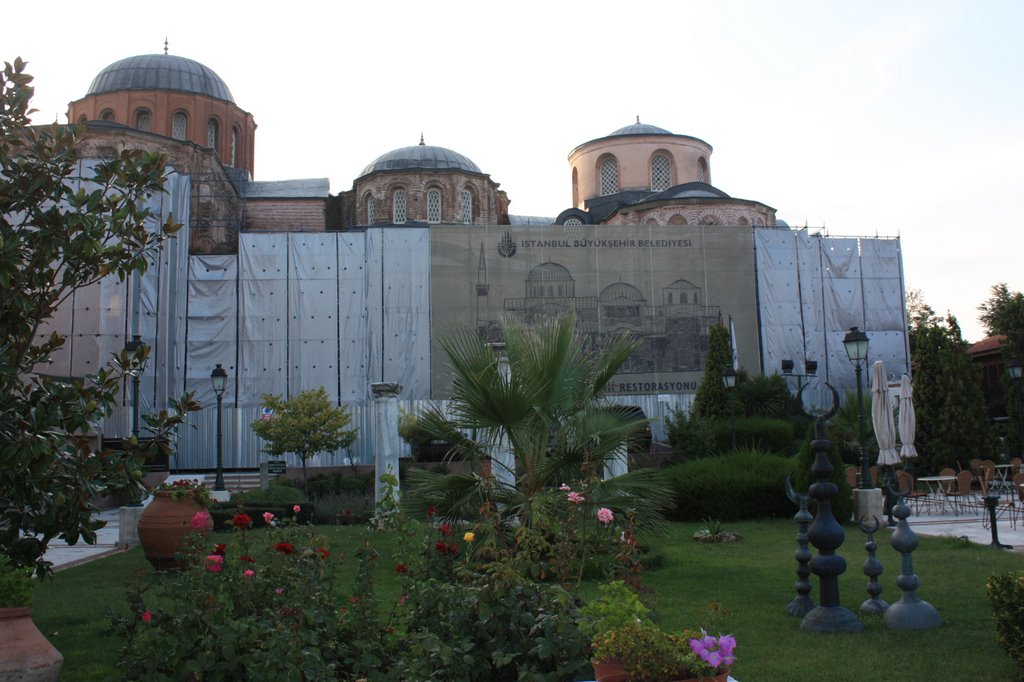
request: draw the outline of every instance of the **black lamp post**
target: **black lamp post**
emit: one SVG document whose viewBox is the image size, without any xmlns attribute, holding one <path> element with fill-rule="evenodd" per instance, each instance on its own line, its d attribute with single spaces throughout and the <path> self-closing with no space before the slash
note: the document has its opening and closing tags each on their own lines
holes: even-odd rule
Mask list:
<svg viewBox="0 0 1024 682">
<path fill-rule="evenodd" d="M 730 407 L 731 427 L 731 447 L 734 452 L 736 448 L 735 410 L 733 393 L 736 383 L 736 371 L 731 367 L 727 367 L 723 372 L 722 377 L 723 383 L 728 391 L 728 398 Z"/>
<path fill-rule="evenodd" d="M 1021 391 L 1022 377 L 1024 377 L 1024 366 L 1019 358 L 1015 357 L 1010 360 L 1007 368 L 1011 381 L 1016 386 L 1016 395 L 1018 406 L 1018 418 L 1017 423 L 1018 441 L 1018 456 L 1024 458 L 1024 402 L 1022 402 Z"/>
<path fill-rule="evenodd" d="M 225 491 L 223 475 L 223 450 L 222 413 L 222 399 L 226 388 L 226 384 L 228 375 L 219 362 L 211 373 L 211 380 L 217 400 L 217 416 L 216 477 L 214 491 Z"/>
<path fill-rule="evenodd" d="M 140 385 L 141 375 L 145 367 L 145 360 L 136 367 L 127 372 L 132 378 L 132 435 L 138 442 L 139 430 L 139 413 Z M 132 340 L 126 343 L 124 349 L 127 354 L 134 355 L 143 345 L 140 335 L 136 334 L 132 336 Z"/>
<path fill-rule="evenodd" d="M 803 384 L 803 380 L 816 376 L 817 365 L 817 361 L 811 360 L 805 360 L 805 374 L 800 374 L 794 373 L 795 364 L 793 360 L 786 359 L 781 360 L 781 369 L 784 377 L 796 377 L 798 380 L 798 393 L 802 388 Z"/>
<path fill-rule="evenodd" d="M 866 361 L 868 354 L 868 336 L 856 327 L 852 327 L 843 340 L 844 347 L 851 362 L 855 363 L 855 370 L 857 389 L 859 440 L 861 462 L 860 489 L 868 489 L 873 488 L 866 445 L 865 441 L 863 400 L 862 389 L 862 363 Z"/>
</svg>

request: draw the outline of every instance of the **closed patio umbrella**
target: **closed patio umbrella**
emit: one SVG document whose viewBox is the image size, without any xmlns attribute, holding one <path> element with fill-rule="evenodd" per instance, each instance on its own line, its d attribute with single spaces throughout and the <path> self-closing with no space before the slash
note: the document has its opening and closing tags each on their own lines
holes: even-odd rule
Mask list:
<svg viewBox="0 0 1024 682">
<path fill-rule="evenodd" d="M 900 455 L 903 459 L 916 458 L 918 454 L 915 445 L 916 417 L 912 397 L 912 389 L 910 377 L 905 373 L 901 379 L 899 398 L 899 432 L 902 443 Z"/>
<path fill-rule="evenodd" d="M 891 466 L 900 462 L 899 453 L 895 450 L 896 433 L 892 407 L 887 385 L 884 363 L 880 361 L 876 361 L 873 366 L 872 399 L 871 410 L 873 427 L 879 448 L 878 466 Z"/>
</svg>

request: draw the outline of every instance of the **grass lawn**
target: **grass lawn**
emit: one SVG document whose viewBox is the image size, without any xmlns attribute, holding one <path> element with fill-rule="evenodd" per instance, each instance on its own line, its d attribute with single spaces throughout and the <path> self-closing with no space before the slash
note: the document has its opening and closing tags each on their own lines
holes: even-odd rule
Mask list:
<svg viewBox="0 0 1024 682">
<path fill-rule="evenodd" d="M 673 629 L 700 622 L 709 602 L 717 601 L 732 612 L 721 628 L 736 635 L 738 660 L 732 672 L 740 682 L 854 681 L 891 679 L 934 680 L 970 675 L 970 679 L 1001 681 L 1018 680 L 1017 666 L 997 644 L 984 582 L 988 574 L 1024 569 L 1024 556 L 950 539 L 922 538 L 913 563 L 921 582 L 918 596 L 936 606 L 946 623 L 938 630 L 911 632 L 886 630 L 880 616 L 863 616 L 865 631 L 857 635 L 812 635 L 799 630 L 800 620 L 782 613 L 794 594 L 796 525 L 788 520 L 732 523 L 726 529 L 742 533 L 744 539 L 734 544 L 700 544 L 689 539 L 699 524 L 672 524 L 668 535 L 647 540 L 664 560 L 660 567 L 645 574 L 646 582 L 657 594 L 657 609 L 665 626 Z M 120 642 L 101 633 L 108 627 L 107 609 L 127 610 L 123 584 L 134 572 L 149 569 L 139 548 L 59 572 L 54 579 L 38 587 L 33 616 L 40 629 L 65 656 L 64 680 L 80 681 L 117 679 L 115 664 Z M 846 542 L 840 550 L 849 565 L 841 580 L 841 602 L 853 610 L 866 598 L 866 577 L 862 572 L 864 534 L 848 526 Z M 900 597 L 894 581 L 901 561 L 884 531 L 878 535 L 878 555 L 885 568 L 882 598 L 893 603 Z M 332 557 L 351 554 L 365 531 L 355 526 L 320 527 L 332 540 Z M 384 590 L 398 588 L 383 569 L 379 586 Z M 387 542 L 379 545 L 385 557 L 380 566 L 387 567 Z M 584 594 L 593 594 L 594 584 L 585 584 Z M 354 559 L 344 559 L 354 568 Z"/>
</svg>

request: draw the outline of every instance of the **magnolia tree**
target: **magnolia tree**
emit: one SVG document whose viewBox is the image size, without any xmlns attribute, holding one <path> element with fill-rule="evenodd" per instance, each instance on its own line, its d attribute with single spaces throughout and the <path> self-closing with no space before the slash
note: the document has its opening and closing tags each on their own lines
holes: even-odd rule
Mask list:
<svg viewBox="0 0 1024 682">
<path fill-rule="evenodd" d="M 262 396 L 262 404 L 272 409 L 274 416 L 269 420 L 259 420 L 252 423 L 252 430 L 266 441 L 265 451 L 270 455 L 278 456 L 293 452 L 302 462 L 304 488 L 306 487 L 307 461 L 317 454 L 350 447 L 355 440 L 358 432 L 357 428 L 347 428 L 351 423 L 351 417 L 346 407 L 332 405 L 325 390 L 322 386 L 318 389 L 305 391 L 287 400 L 277 396 L 266 394 Z"/>
<path fill-rule="evenodd" d="M 97 164 L 88 177 L 80 177 L 78 149 L 80 126 L 29 127 L 31 80 L 20 59 L 5 65 L 0 82 L 0 292 L 0 465 L 0 550 L 17 565 L 34 565 L 41 575 L 50 567 L 42 557 L 50 540 L 96 542 L 93 497 L 117 489 L 141 490 L 141 465 L 151 448 L 165 447 L 187 411 L 196 407 L 190 397 L 180 399 L 170 411 L 145 417 L 154 444 L 145 448 L 130 440 L 123 450 L 94 450 L 87 435 L 113 407 L 126 371 L 135 371 L 148 356 L 148 348 L 118 355 L 94 374 L 78 377 L 54 377 L 38 372 L 65 343 L 65 335 L 56 332 L 41 340 L 38 332 L 75 290 L 92 285 L 108 275 L 124 279 L 146 268 L 148 254 L 180 226 L 168 221 L 156 233 L 147 229 L 147 198 L 163 190 L 164 158 L 131 150 Z"/>
</svg>

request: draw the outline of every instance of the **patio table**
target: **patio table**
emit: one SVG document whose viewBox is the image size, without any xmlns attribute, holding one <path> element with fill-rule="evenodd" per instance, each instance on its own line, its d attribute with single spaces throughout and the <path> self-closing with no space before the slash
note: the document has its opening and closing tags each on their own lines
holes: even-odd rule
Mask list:
<svg viewBox="0 0 1024 682">
<path fill-rule="evenodd" d="M 928 490 L 928 498 L 930 502 L 933 497 L 938 497 L 940 505 L 941 513 L 945 515 L 946 505 L 946 496 L 943 490 L 943 483 L 955 484 L 956 480 L 956 476 L 942 475 L 935 475 L 933 476 L 926 476 L 917 478 L 917 481 L 924 482 Z"/>
</svg>

